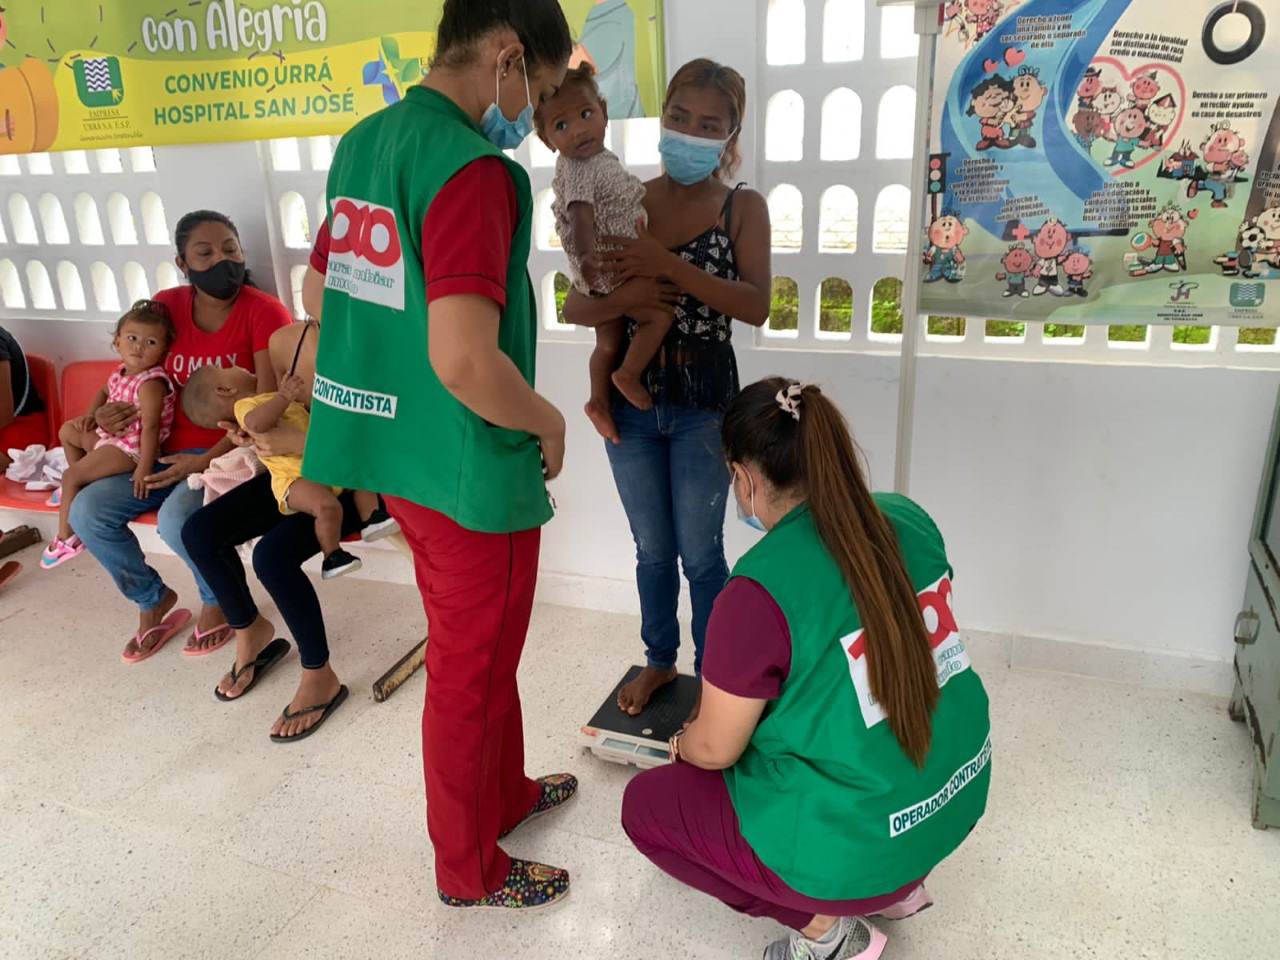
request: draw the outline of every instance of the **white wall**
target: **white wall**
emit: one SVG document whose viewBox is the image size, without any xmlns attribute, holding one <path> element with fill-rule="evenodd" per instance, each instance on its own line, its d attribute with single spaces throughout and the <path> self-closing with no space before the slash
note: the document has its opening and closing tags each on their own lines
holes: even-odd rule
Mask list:
<svg viewBox="0 0 1280 960">
<path fill-rule="evenodd" d="M 957 574 L 957 601 L 962 622 L 974 629 L 1226 661 L 1232 654 L 1230 630 L 1243 590 L 1248 529 L 1280 374 L 1257 371 L 926 358 L 920 362 L 913 493 L 935 516 L 948 539 Z M 560 514 L 545 534 L 543 598 L 634 611 L 633 549 L 601 444 L 579 412 L 587 394 L 587 343 L 543 343 L 538 386 L 570 416 L 569 452 L 564 476 L 554 487 Z M 756 348 L 746 328 L 739 331 L 744 379 L 780 372 L 827 386 L 851 419 L 878 487 L 892 483 L 898 368 L 896 357 Z M 255 146 L 230 145 L 158 151 L 161 171 L 181 164 L 185 176 L 169 180 L 164 194 L 172 219 L 183 209 L 209 205 L 231 213 L 240 223 L 254 265 L 269 279 L 267 199 Z M 742 0 L 669 0 L 670 67 L 702 54 L 731 62 L 752 82 L 759 72 L 754 20 L 744 18 Z M 1 321 L 34 351 L 52 354 L 62 362 L 104 354 L 101 325 L 7 317 Z M 734 558 L 750 544 L 754 535 L 730 518 L 727 543 Z M 752 179 L 756 126 L 744 146 Z"/>
<path fill-rule="evenodd" d="M 1243 593 L 1247 537 L 1280 374 L 1238 370 L 1108 366 L 924 358 L 920 364 L 912 495 L 933 513 L 946 537 L 957 573 L 957 601 L 962 622 L 975 630 L 1094 643 L 1225 660 L 1232 656 L 1231 627 Z M 624 516 L 616 498 L 603 449 L 583 419 L 572 418 L 567 470 L 555 490 L 560 510 L 544 545 L 544 569 L 576 576 L 628 579 L 632 562 Z M 897 359 L 803 352 L 744 350 L 741 355 L 745 380 L 779 372 L 827 387 L 848 415 L 880 489 L 892 485 L 897 387 Z M 586 393 L 586 348 L 554 345 L 540 354 L 542 387 L 561 408 L 576 412 Z M 727 542 L 736 558 L 756 535 L 730 518 Z M 613 607 L 631 598 L 631 588 L 601 592 L 599 584 L 581 595 Z"/>
</svg>

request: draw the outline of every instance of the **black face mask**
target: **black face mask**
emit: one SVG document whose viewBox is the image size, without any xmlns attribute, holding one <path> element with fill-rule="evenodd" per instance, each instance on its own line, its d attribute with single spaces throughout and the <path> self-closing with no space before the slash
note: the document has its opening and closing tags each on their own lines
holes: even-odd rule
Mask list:
<svg viewBox="0 0 1280 960">
<path fill-rule="evenodd" d="M 196 288 L 215 299 L 225 301 L 233 299 L 244 285 L 247 271 L 244 263 L 228 259 L 224 259 L 208 270 L 200 271 L 189 269 L 188 278 Z"/>
</svg>

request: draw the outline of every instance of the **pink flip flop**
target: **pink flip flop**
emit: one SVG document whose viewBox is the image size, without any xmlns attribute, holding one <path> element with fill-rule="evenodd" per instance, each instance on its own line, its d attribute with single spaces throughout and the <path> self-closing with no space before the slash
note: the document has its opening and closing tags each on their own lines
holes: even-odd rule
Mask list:
<svg viewBox="0 0 1280 960">
<path fill-rule="evenodd" d="M 144 661 L 159 652 L 167 642 L 183 630 L 192 621 L 192 612 L 186 609 L 178 609 L 173 611 L 158 625 L 136 636 L 133 641 L 133 646 L 140 649 L 150 636 L 160 634 L 159 639 L 152 648 L 132 655 L 127 652 L 122 653 L 122 659 L 129 664 L 135 664 Z"/>
<path fill-rule="evenodd" d="M 234 638 L 234 632 L 226 622 L 207 631 L 201 631 L 197 626 L 193 632 L 194 640 L 198 643 L 211 636 L 221 631 L 226 631 L 223 639 L 215 645 L 207 648 L 197 649 L 188 646 L 183 648 L 183 655 L 187 657 L 202 657 L 210 655 L 218 651 Z"/>
</svg>

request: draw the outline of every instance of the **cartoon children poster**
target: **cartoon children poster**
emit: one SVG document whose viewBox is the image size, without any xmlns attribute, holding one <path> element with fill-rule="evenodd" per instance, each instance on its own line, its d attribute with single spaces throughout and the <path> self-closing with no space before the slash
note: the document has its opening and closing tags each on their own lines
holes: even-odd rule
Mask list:
<svg viewBox="0 0 1280 960">
<path fill-rule="evenodd" d="M 1216 3 L 1170 18 L 1168 0 L 1025 0 L 1016 4 L 957 0 L 944 6 L 944 29 L 937 45 L 924 196 L 921 307 L 925 313 L 1067 323 L 1280 324 L 1280 283 L 1270 296 L 1265 281 L 1280 279 L 1280 29 L 1253 29 L 1231 50 L 1219 49 L 1213 20 L 1224 15 Z M 1251 24 L 1269 20 L 1261 5 L 1241 0 Z"/>
</svg>

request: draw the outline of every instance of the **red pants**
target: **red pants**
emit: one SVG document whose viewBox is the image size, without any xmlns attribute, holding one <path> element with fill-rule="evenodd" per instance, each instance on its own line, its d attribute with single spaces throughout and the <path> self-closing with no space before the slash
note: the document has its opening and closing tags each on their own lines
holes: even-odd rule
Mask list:
<svg viewBox="0 0 1280 960">
<path fill-rule="evenodd" d="M 428 832 L 434 848 L 437 886 L 442 893 L 462 899 L 482 899 L 502 886 L 510 870 L 510 859 L 497 845 L 498 836 L 525 818 L 540 797 L 540 786 L 525 775 L 522 718 L 516 675 L 532 611 L 540 547 L 540 529 L 498 536 L 467 531 L 439 512 L 393 497 L 386 497 L 388 509 L 397 520 L 414 555 L 416 574 L 428 621 L 426 657 L 427 686 L 422 725 Z"/>
</svg>

